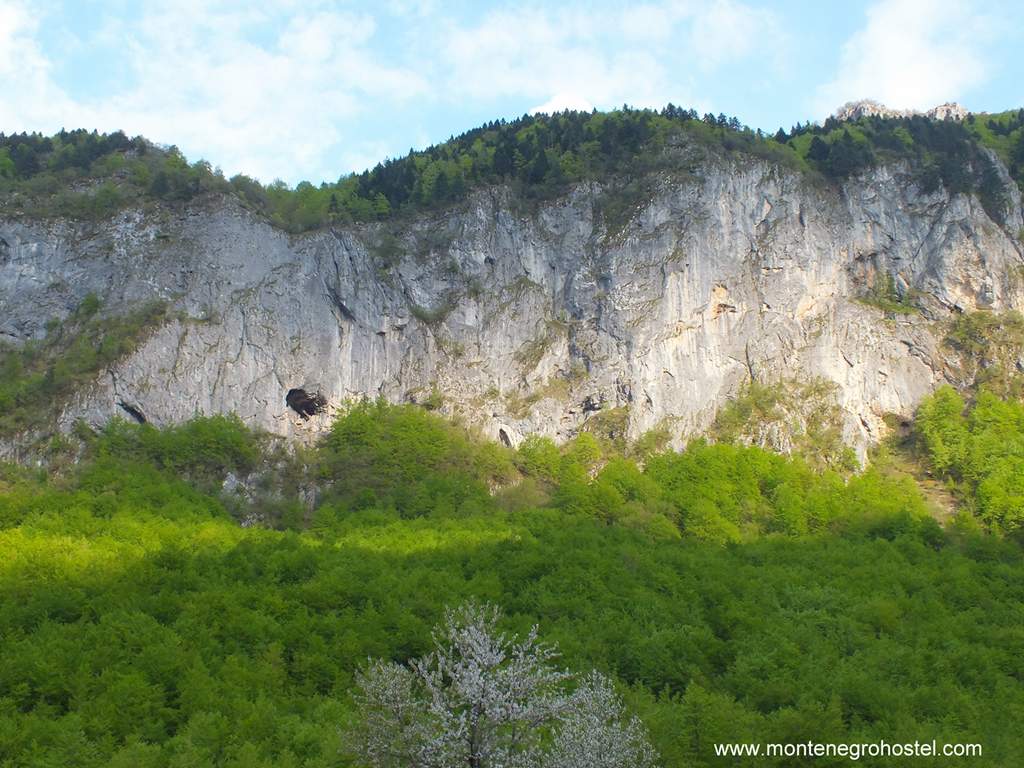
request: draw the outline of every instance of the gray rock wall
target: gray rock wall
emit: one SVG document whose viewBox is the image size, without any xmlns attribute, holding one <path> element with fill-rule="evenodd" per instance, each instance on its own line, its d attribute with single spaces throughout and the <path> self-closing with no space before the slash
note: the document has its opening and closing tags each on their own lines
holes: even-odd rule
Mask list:
<svg viewBox="0 0 1024 768">
<path fill-rule="evenodd" d="M 232 410 L 254 425 L 291 437 L 309 436 L 329 425 L 330 411 L 350 397 L 381 396 L 396 402 L 443 398 L 443 409 L 514 443 L 530 432 L 565 439 L 600 412 L 628 406 L 629 436 L 666 424 L 681 440 L 708 427 L 718 407 L 752 375 L 759 380 L 823 377 L 837 383 L 847 439 L 860 449 L 881 436 L 883 413 L 911 414 L 920 398 L 950 376 L 939 342 L 942 321 L 958 310 L 1020 308 L 1024 302 L 1021 202 L 1012 184 L 1013 208 L 1004 227 L 992 223 L 975 197 L 920 193 L 906 167 L 885 167 L 839 188 L 748 158 L 702 159 L 693 173 L 666 173 L 651 180 L 651 194 L 638 199 L 626 226 L 608 231 L 602 218 L 610 193 L 597 184 L 581 185 L 564 198 L 532 208 L 502 189 L 479 191 L 462 207 L 391 225 L 360 226 L 289 237 L 228 200 L 203 202 L 184 212 L 131 210 L 102 225 L 0 220 L 0 340 L 17 343 L 44 335 L 46 320 L 67 315 L 90 290 L 103 298 L 108 311 L 158 296 L 173 304 L 176 317 L 67 404 L 58 421 L 67 429 L 78 417 L 99 424 L 131 407 L 157 424 Z M 886 271 L 920 294 L 925 313 L 892 318 L 856 300 L 875 276 Z M 328 412 L 304 421 L 284 400 L 295 387 L 324 394 Z"/>
</svg>

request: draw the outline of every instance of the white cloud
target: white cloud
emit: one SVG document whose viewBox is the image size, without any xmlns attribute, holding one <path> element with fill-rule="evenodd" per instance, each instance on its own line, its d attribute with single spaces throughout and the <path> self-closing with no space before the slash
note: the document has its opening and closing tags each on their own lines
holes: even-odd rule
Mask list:
<svg viewBox="0 0 1024 768">
<path fill-rule="evenodd" d="M 16 2 L 0 2 L 0 88 L 5 95 L 0 101 L 0 130 L 11 132 L 19 128 L 34 130 L 51 124 L 55 115 L 69 104 L 69 99 L 52 81 L 50 64 L 35 39 L 38 28 L 38 20 L 23 4 Z"/>
<path fill-rule="evenodd" d="M 437 0 L 388 0 L 385 6 L 389 13 L 395 16 L 411 18 L 422 18 L 436 12 L 438 5 Z"/>
<path fill-rule="evenodd" d="M 724 64 L 757 54 L 776 62 L 783 37 L 773 14 L 734 0 L 719 0 L 709 3 L 692 0 L 664 0 L 627 7 L 562 6 L 556 10 L 533 6 L 506 8 L 488 13 L 474 25 L 449 25 L 443 50 L 448 73 L 448 91 L 459 97 L 479 100 L 517 98 L 541 104 L 532 111 L 586 104 L 606 108 L 628 103 L 635 106 L 657 106 L 671 100 L 681 103 L 694 103 L 693 69 L 712 70 Z M 672 65 L 679 60 L 682 48 L 693 66 L 681 71 Z"/>
<path fill-rule="evenodd" d="M 396 152 L 394 147 L 383 141 L 372 140 L 353 148 L 343 150 L 337 159 L 342 167 L 350 169 L 355 173 L 360 173 L 365 170 L 371 169 L 387 159 L 404 153 Z M 420 145 L 424 145 L 427 143 L 425 139 Z"/>
<path fill-rule="evenodd" d="M 542 104 L 532 107 L 529 111 L 531 114 L 542 113 L 552 114 L 558 112 L 569 110 L 584 112 L 588 112 L 594 109 L 593 104 L 583 97 L 578 94 L 564 92 L 556 94 Z"/>
<path fill-rule="evenodd" d="M 44 10 L 30 0 L 0 0 L 0 130 L 53 132 L 65 126 L 117 130 L 180 146 L 190 158 L 205 157 L 229 173 L 244 172 L 266 181 L 333 178 L 349 168 L 374 164 L 396 138 L 365 134 L 357 122 L 380 114 L 409 115 L 409 129 L 423 135 L 415 111 L 466 102 L 488 111 L 495 105 L 535 105 L 531 111 L 663 105 L 667 101 L 710 109 L 696 94 L 695 75 L 746 58 L 772 59 L 781 44 L 774 16 L 737 0 L 648 0 L 644 5 L 509 5 L 460 22 L 447 17 L 436 0 L 387 0 L 380 16 L 324 0 L 266 0 L 259 4 L 230 0 L 140 1 L 138 15 L 101 17 L 88 36 L 62 25 L 59 5 Z M 88 94 L 65 86 L 70 52 L 94 62 L 110 80 Z"/>
<path fill-rule="evenodd" d="M 710 4 L 704 4 L 694 15 L 690 41 L 700 66 L 705 69 L 711 69 L 726 61 L 744 58 L 759 47 L 767 49 L 770 56 L 778 57 L 786 37 L 772 13 L 764 9 L 754 8 L 732 0 L 718 0 Z"/>
<path fill-rule="evenodd" d="M 147 8 L 137 23 L 114 23 L 100 32 L 107 39 L 117 39 L 132 85 L 104 97 L 85 101 L 76 100 L 58 85 L 35 37 L 38 30 L 24 6 L 10 1 L 0 5 L 0 88 L 8 96 L 0 102 L 0 125 L 5 130 L 52 130 L 82 126 L 139 133 L 159 142 L 179 144 L 190 156 L 204 155 L 230 173 L 241 171 L 264 179 L 334 178 L 340 170 L 335 159 L 325 158 L 325 149 L 346 142 L 342 127 L 363 113 L 373 98 L 383 98 L 397 107 L 428 90 L 422 74 L 376 61 L 370 47 L 376 28 L 371 16 L 335 10 L 293 14 L 276 37 L 259 45 L 247 39 L 250 26 L 268 20 L 266 12 L 229 4 L 214 6 L 192 1 Z"/>
<path fill-rule="evenodd" d="M 986 76 L 983 52 L 992 24 L 967 0 L 881 0 L 868 9 L 866 25 L 844 44 L 837 77 L 817 90 L 816 113 L 825 116 L 847 101 L 865 98 L 875 99 L 893 108 L 908 109 L 926 109 L 943 102 L 960 98 Z"/>
</svg>

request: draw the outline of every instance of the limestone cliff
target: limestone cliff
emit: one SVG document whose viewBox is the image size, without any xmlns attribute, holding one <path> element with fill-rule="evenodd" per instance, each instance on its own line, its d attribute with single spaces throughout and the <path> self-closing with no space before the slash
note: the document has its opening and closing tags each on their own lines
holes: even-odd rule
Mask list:
<svg viewBox="0 0 1024 768">
<path fill-rule="evenodd" d="M 940 345 L 941 323 L 957 310 L 1024 308 L 1021 200 L 1017 187 L 1005 178 L 1011 209 L 1003 226 L 993 223 L 973 196 L 922 192 L 909 168 L 891 165 L 836 185 L 750 158 L 692 151 L 674 171 L 652 176 L 626 199 L 614 184 L 582 184 L 555 201 L 527 205 L 504 187 L 478 191 L 462 206 L 390 224 L 362 225 L 292 236 L 275 229 L 228 198 L 207 199 L 186 209 L 129 210 L 102 224 L 0 219 L 0 339 L 17 343 L 43 335 L 46 321 L 67 315 L 89 291 L 102 297 L 106 312 L 158 297 L 172 305 L 171 319 L 137 350 L 63 405 L 57 423 L 67 429 L 80 417 L 98 425 L 116 414 L 163 424 L 203 413 L 234 411 L 254 425 L 291 437 L 314 434 L 328 425 L 331 410 L 350 398 L 365 396 L 430 403 L 480 426 L 491 436 L 514 444 L 530 432 L 566 438 L 594 419 L 613 414 L 631 438 L 662 424 L 679 440 L 707 429 L 720 405 L 746 381 L 821 377 L 835 382 L 847 441 L 862 448 L 883 434 L 883 413 L 910 414 L 922 396 L 953 375 Z M 913 290 L 921 312 L 891 316 L 857 299 L 882 275 L 891 275 L 899 291 Z"/>
<path fill-rule="evenodd" d="M 936 120 L 953 120 L 957 121 L 966 119 L 969 113 L 962 105 L 954 102 L 943 103 L 924 112 L 919 112 L 915 110 L 899 110 L 890 108 L 874 100 L 866 99 L 847 103 L 840 107 L 833 116 L 836 120 L 845 121 L 855 121 L 865 117 L 876 117 L 889 118 L 908 117 L 919 115 Z"/>
</svg>

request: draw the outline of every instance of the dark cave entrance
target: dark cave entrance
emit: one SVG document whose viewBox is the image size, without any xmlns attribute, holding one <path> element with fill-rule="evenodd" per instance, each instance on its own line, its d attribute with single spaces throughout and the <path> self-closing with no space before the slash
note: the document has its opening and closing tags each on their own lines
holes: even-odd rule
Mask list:
<svg viewBox="0 0 1024 768">
<path fill-rule="evenodd" d="M 119 407 L 135 420 L 139 424 L 145 424 L 149 422 L 141 409 L 123 400 L 117 403 Z"/>
<path fill-rule="evenodd" d="M 324 411 L 326 404 L 326 399 L 319 393 L 309 394 L 306 390 L 299 388 L 290 389 L 286 395 L 286 404 L 305 420 Z"/>
</svg>

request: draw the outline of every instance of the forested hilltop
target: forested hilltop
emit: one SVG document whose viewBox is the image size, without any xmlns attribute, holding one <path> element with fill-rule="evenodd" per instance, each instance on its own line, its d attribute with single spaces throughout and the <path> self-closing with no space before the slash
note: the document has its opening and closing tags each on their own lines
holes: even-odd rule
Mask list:
<svg viewBox="0 0 1024 768">
<path fill-rule="evenodd" d="M 266 186 L 242 174 L 227 179 L 203 160 L 190 164 L 176 148 L 157 147 L 140 137 L 72 130 L 49 137 L 38 134 L 0 135 L 0 194 L 4 209 L 46 216 L 103 217 L 144 200 L 186 201 L 210 193 L 230 194 L 289 232 L 302 232 L 335 223 L 375 221 L 414 211 L 447 206 L 463 200 L 471 190 L 491 184 L 511 184 L 526 198 L 546 198 L 562 193 L 575 182 L 639 177 L 656 170 L 680 168 L 679 146 L 691 143 L 713 151 L 750 155 L 831 180 L 841 180 L 883 162 L 908 161 L 916 169 L 925 190 L 944 185 L 953 193 L 976 191 L 992 219 L 1002 221 L 1008 202 L 994 166 L 980 148 L 995 150 L 1019 185 L 1024 185 L 1024 109 L 968 116 L 964 121 L 911 117 L 862 117 L 857 120 L 799 124 L 770 136 L 743 126 L 737 118 L 696 112 L 670 105 L 660 111 L 627 108 L 606 112 L 567 112 L 491 122 L 438 145 L 378 164 L 371 170 L 317 186 L 305 181 L 292 188 L 280 182 Z"/>
</svg>

